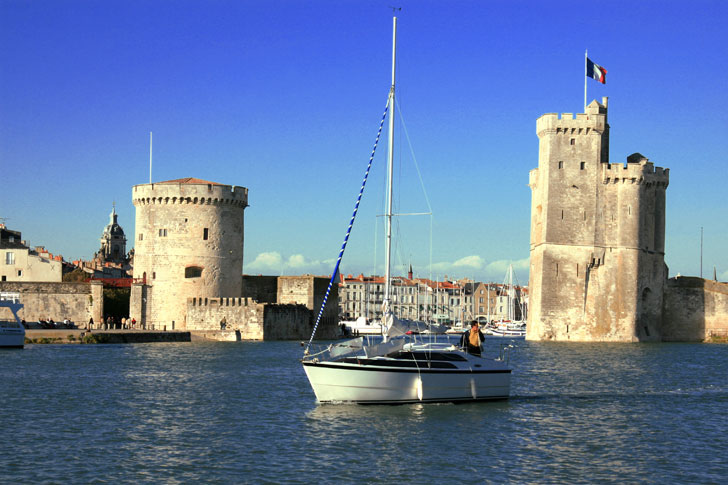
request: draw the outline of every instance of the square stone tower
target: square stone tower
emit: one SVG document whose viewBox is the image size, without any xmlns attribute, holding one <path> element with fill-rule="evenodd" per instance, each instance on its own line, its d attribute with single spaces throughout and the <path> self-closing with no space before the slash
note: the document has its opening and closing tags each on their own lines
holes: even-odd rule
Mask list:
<svg viewBox="0 0 728 485">
<path fill-rule="evenodd" d="M 669 180 L 669 170 L 656 167 L 639 153 L 632 154 L 625 163 L 611 164 L 609 160 L 609 126 L 607 120 L 607 98 L 600 103 L 593 101 L 581 115 L 547 113 L 537 120 L 537 132 L 540 140 L 538 169 L 531 170 L 529 184 L 532 191 L 530 267 L 530 307 L 527 330 L 527 340 L 582 341 L 659 341 L 663 296 L 667 270 L 664 263 L 665 193 Z"/>
</svg>

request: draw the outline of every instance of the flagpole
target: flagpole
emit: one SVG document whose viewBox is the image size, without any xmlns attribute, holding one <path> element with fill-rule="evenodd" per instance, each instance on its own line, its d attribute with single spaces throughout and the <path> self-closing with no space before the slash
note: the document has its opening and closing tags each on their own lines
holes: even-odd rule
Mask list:
<svg viewBox="0 0 728 485">
<path fill-rule="evenodd" d="M 584 84 L 584 113 L 586 113 L 587 101 L 587 76 L 588 50 L 585 50 L 585 62 L 584 67 L 585 65 Z"/>
<path fill-rule="evenodd" d="M 150 132 L 150 144 L 149 163 L 149 183 L 152 184 L 152 132 Z"/>
</svg>

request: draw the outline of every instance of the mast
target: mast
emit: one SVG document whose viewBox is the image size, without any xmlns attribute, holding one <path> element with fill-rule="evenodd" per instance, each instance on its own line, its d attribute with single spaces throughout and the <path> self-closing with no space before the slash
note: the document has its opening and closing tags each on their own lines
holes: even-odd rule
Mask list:
<svg viewBox="0 0 728 485">
<path fill-rule="evenodd" d="M 387 208 L 385 216 L 386 224 L 385 257 L 385 280 L 384 303 L 384 313 L 390 312 L 390 297 L 391 287 L 390 283 L 391 273 L 391 246 L 392 224 L 393 198 L 393 163 L 394 149 L 393 145 L 394 141 L 394 124 L 395 82 L 396 40 L 397 17 L 393 17 L 392 67 L 391 85 L 388 103 L 390 109 L 389 112 L 388 138 L 389 136 L 388 157 L 387 198 Z"/>
</svg>

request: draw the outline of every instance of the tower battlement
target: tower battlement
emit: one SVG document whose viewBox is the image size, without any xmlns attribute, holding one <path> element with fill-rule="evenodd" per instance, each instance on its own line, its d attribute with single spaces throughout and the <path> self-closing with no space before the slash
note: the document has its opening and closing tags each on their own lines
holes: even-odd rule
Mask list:
<svg viewBox="0 0 728 485">
<path fill-rule="evenodd" d="M 244 187 L 219 184 L 193 179 L 182 179 L 173 181 L 158 183 L 135 185 L 133 189 L 132 199 L 135 206 L 154 204 L 230 205 L 244 207 L 248 207 L 248 189 Z"/>
<path fill-rule="evenodd" d="M 540 138 L 547 134 L 582 135 L 588 135 L 594 130 L 598 135 L 603 133 L 608 129 L 607 120 L 607 98 L 603 98 L 603 104 L 593 101 L 587 108 L 586 113 L 548 113 L 541 116 L 537 121 L 537 133 Z"/>
<path fill-rule="evenodd" d="M 602 163 L 602 184 L 608 184 L 625 183 L 652 184 L 666 188 L 669 184 L 669 168 L 655 167 L 652 162 L 638 154 L 633 154 L 642 157 L 637 161 L 630 161 L 626 164 L 619 163 L 615 164 L 611 163 Z"/>
</svg>

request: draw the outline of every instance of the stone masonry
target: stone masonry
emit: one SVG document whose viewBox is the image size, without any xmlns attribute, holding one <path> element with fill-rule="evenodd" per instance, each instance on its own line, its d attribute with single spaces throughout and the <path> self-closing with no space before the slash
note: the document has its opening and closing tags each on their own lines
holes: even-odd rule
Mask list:
<svg viewBox="0 0 728 485">
<path fill-rule="evenodd" d="M 585 341 L 659 341 L 667 269 L 664 262 L 665 208 L 665 192 L 669 182 L 669 170 L 656 167 L 640 154 L 630 155 L 626 164 L 609 161 L 609 126 L 607 122 L 607 101 L 604 97 L 602 104 L 593 101 L 583 114 L 544 114 L 537 122 L 537 132 L 540 140 L 538 168 L 531 171 L 529 185 L 532 189 L 530 277 L 530 310 L 527 329 L 528 340 Z"/>
<path fill-rule="evenodd" d="M 134 273 L 136 283 L 131 293 L 130 315 L 140 319 L 150 328 L 186 329 L 187 298 L 237 298 L 241 297 L 244 230 L 244 210 L 248 204 L 248 192 L 247 188 L 220 184 L 192 178 L 134 186 L 132 196 L 136 211 Z"/>
<path fill-rule="evenodd" d="M 0 292 L 20 293 L 20 302 L 25 306 L 19 312 L 19 317 L 29 322 L 35 322 L 41 319 L 51 318 L 58 323 L 67 318 L 82 329 L 92 317 L 95 323 L 103 322 L 103 287 L 101 282 L 95 281 L 90 283 L 62 283 L 40 282 L 0 282 Z M 7 319 L 8 315 L 0 315 L 0 319 Z M 12 319 L 11 312 L 8 318 Z"/>
</svg>

